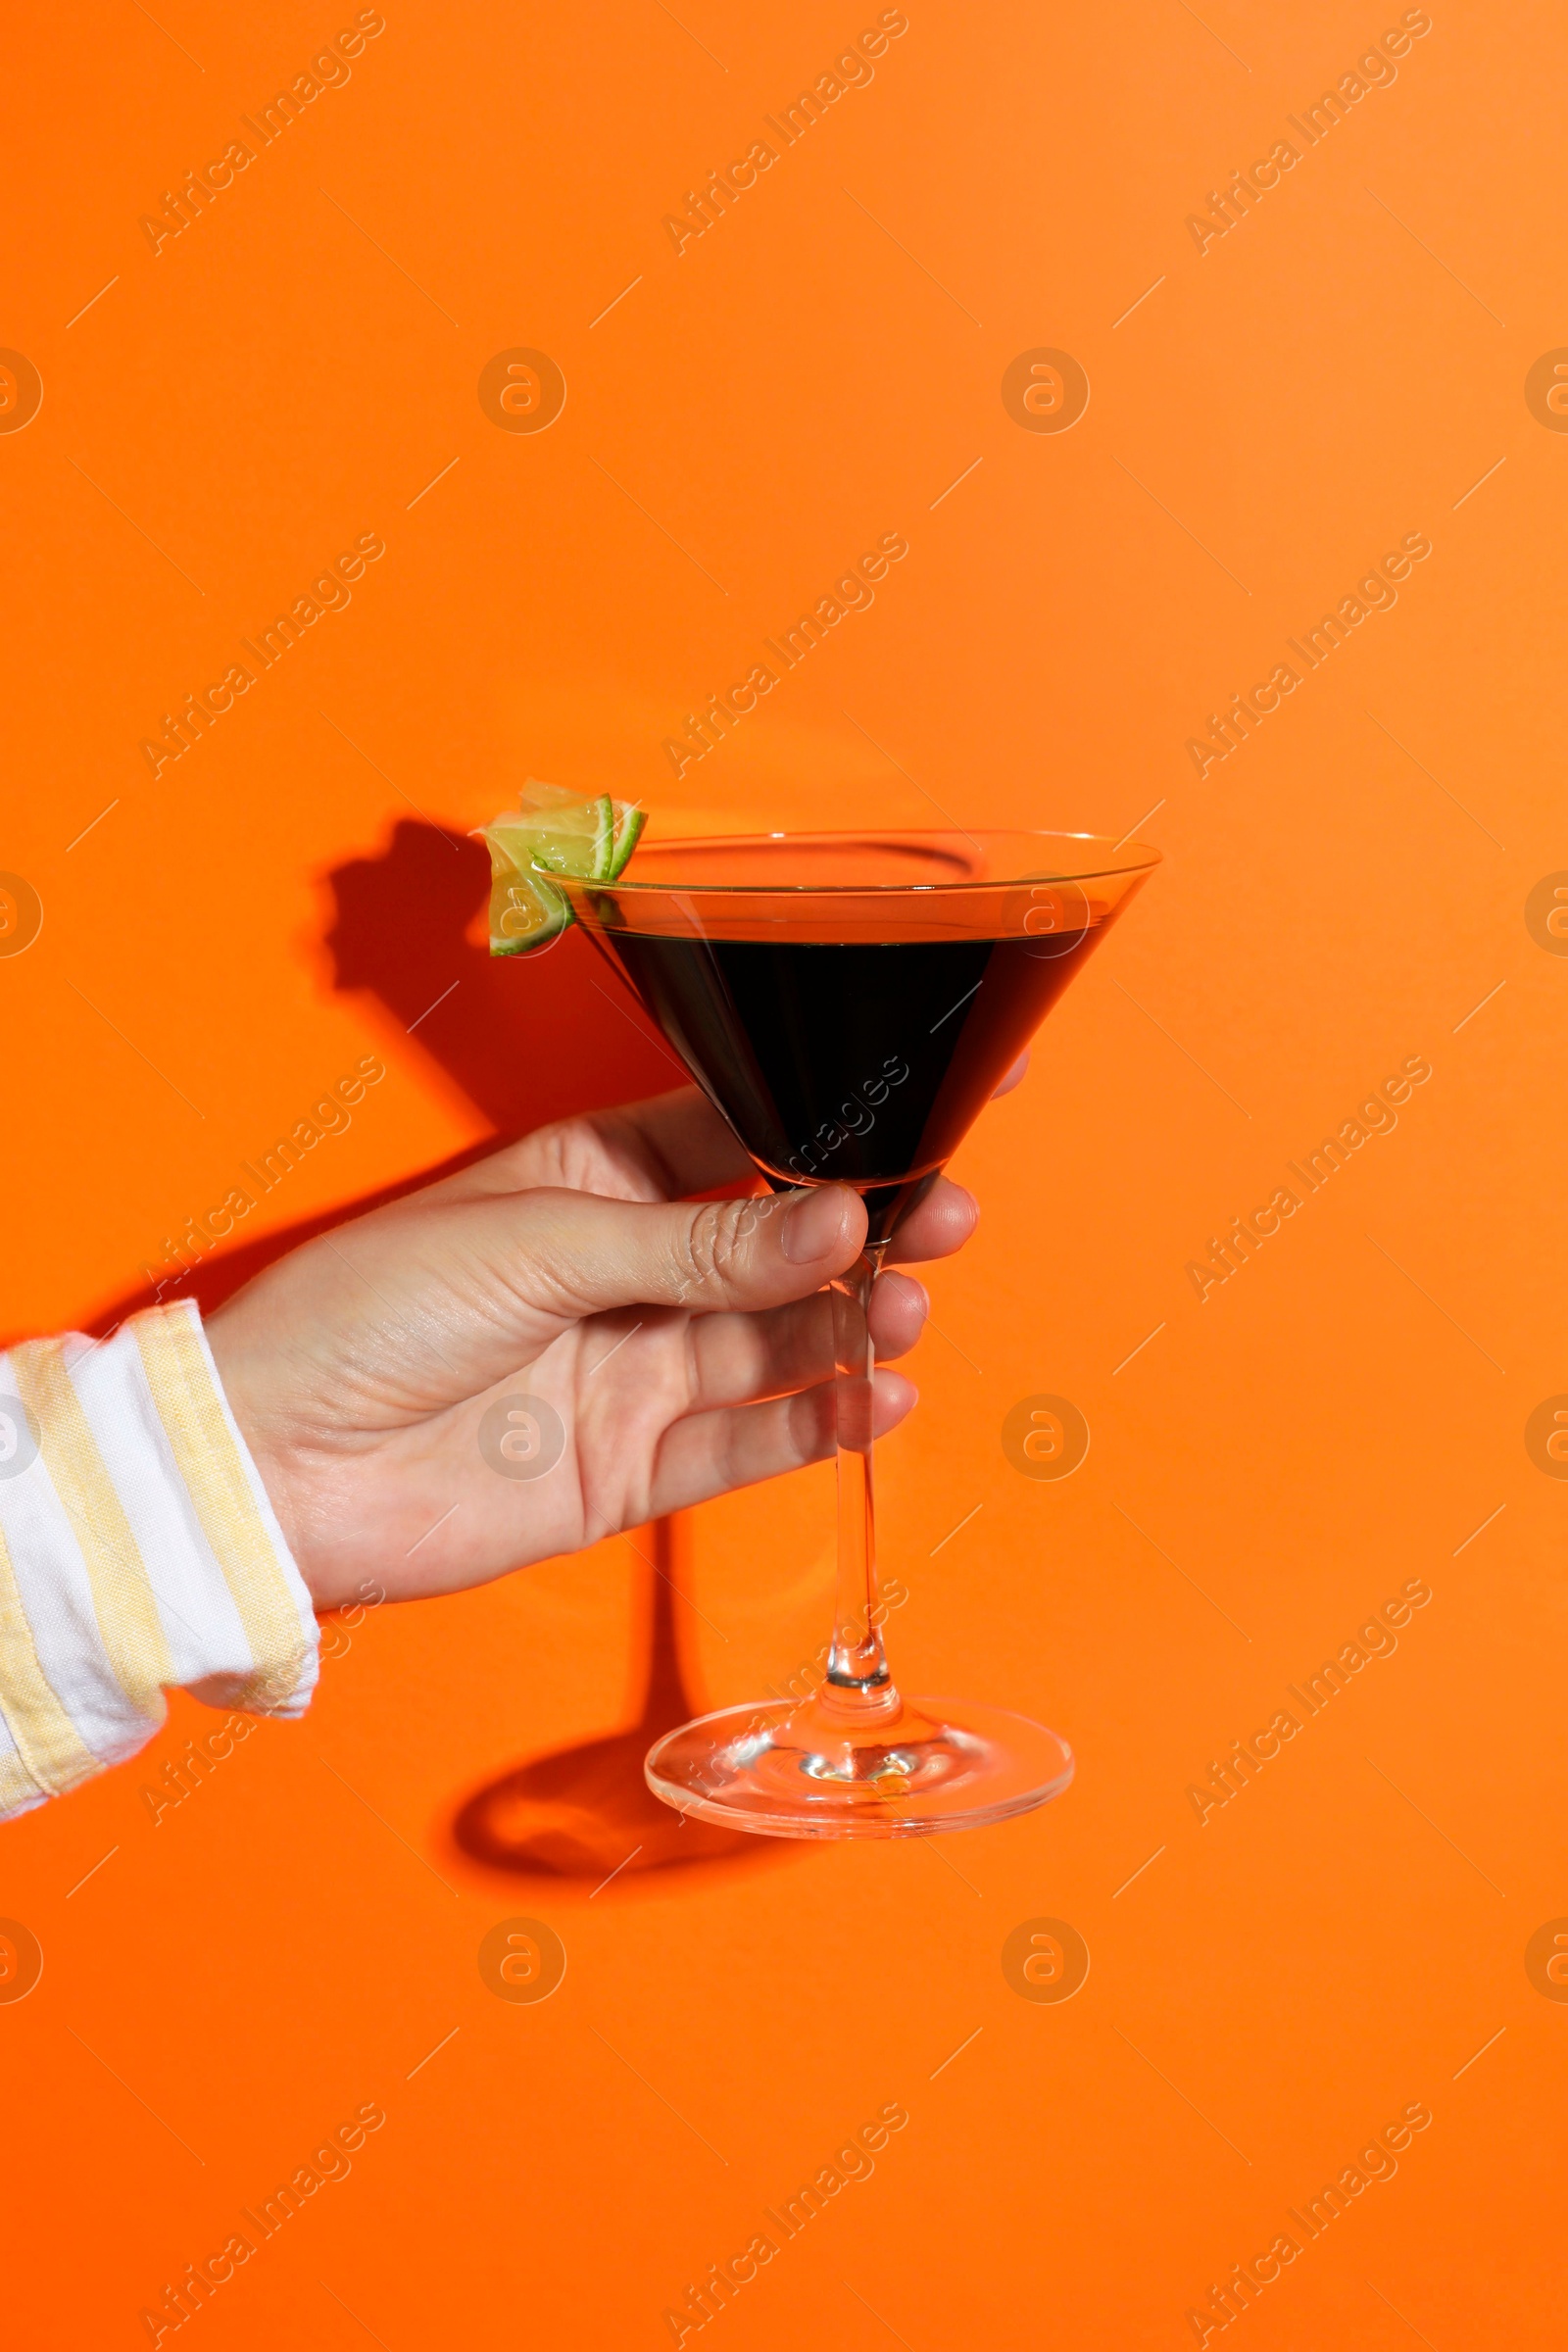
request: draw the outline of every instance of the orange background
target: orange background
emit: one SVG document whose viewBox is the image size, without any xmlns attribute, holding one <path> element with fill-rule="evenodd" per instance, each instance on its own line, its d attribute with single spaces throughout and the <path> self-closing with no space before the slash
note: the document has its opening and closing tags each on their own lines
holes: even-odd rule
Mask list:
<svg viewBox="0 0 1568 2352">
<path fill-rule="evenodd" d="M 884 1448 L 885 1560 L 910 1590 L 889 1626 L 900 1679 L 1038 1713 L 1079 1753 L 1071 1792 L 1023 1822 L 934 1843 L 668 1855 L 672 1818 L 639 1807 L 635 1729 L 788 1677 L 826 1630 L 831 1473 L 708 1507 L 677 1533 L 679 1672 L 653 1633 L 649 1536 L 340 1632 L 307 1723 L 263 1730 L 156 1828 L 140 1792 L 208 1718 L 182 1698 L 142 1761 L 4 1831 L 0 1907 L 41 1939 L 43 1980 L 0 2017 L 7 2111 L 8 2333 L 31 2347 L 146 2342 L 140 2315 L 366 2100 L 387 2125 L 201 2312 L 209 2346 L 668 2343 L 663 2314 L 891 2100 L 910 2125 L 712 2324 L 732 2351 L 1192 2343 L 1187 2313 L 1415 2100 L 1434 2122 L 1246 2314 L 1253 2348 L 1557 2343 L 1566 2011 L 1526 1975 L 1528 1937 L 1564 1912 L 1562 1491 L 1525 1450 L 1526 1416 L 1563 1387 L 1561 963 L 1525 926 L 1527 894 L 1563 865 L 1562 441 L 1525 404 L 1526 370 L 1566 340 L 1560 24 L 1544 6 L 1449 12 L 1242 223 L 1200 254 L 1184 220 L 1399 19 L 1398 9 L 927 7 L 856 88 L 678 259 L 661 220 L 876 19 L 808 1 L 764 26 L 725 0 L 527 11 L 388 0 L 384 33 L 156 258 L 137 223 L 354 16 L 165 1 L 14 24 L 4 143 L 11 256 L 0 337 L 40 370 L 42 410 L 0 443 L 8 809 L 0 861 L 40 893 L 43 932 L 0 972 L 6 1049 L 8 1333 L 105 1326 L 180 1231 L 368 1051 L 389 1075 L 197 1281 L 210 1299 L 272 1238 L 546 1116 L 667 1083 L 666 1063 L 575 938 L 535 965 L 486 966 L 469 929 L 483 887 L 466 832 L 535 775 L 648 798 L 662 825 L 959 818 L 1148 832 L 1168 861 L 1050 1024 L 1026 1089 L 990 1112 L 956 1163 L 986 1211 L 966 1256 L 934 1272 L 918 1414 Z M 675 782 L 661 743 L 889 529 L 910 555 L 724 745 Z M 1183 1267 L 1413 1054 L 1433 1078 L 1243 1272 L 1200 1303 Z M 1185 741 L 1411 531 L 1434 553 L 1233 757 L 1197 779 Z M 153 779 L 137 746 L 366 530 L 387 554 L 195 748 Z M 1413 1577 L 1434 1599 L 1241 1796 L 1200 1825 L 1186 1790 Z M 1094 1440 L 1070 1480 L 1024 1479 L 1001 1448 L 1007 1410 L 1037 1392 L 1070 1397 Z M 484 1935 L 516 1915 L 548 1923 L 570 1964 L 542 2006 L 495 1999 L 475 1965 Z M 1042 345 L 1076 357 L 1093 398 L 1070 432 L 1022 431 L 999 394 L 1009 362 Z M 515 346 L 549 353 L 569 390 L 548 432 L 502 432 L 475 397 L 485 363 Z M 1067 2003 L 1020 1999 L 1000 1965 L 1008 1934 L 1040 1916 L 1071 1923 L 1093 1967 Z M 553 1753 L 494 1798 L 489 1860 L 454 1828 L 472 1794 Z"/>
</svg>

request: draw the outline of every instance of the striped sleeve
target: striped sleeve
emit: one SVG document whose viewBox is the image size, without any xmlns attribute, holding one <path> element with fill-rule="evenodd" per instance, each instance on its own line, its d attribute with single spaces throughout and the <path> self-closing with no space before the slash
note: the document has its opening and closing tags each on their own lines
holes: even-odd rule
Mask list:
<svg viewBox="0 0 1568 2352">
<path fill-rule="evenodd" d="M 166 1719 L 165 1689 L 183 1686 L 211 1704 L 293 1718 L 303 1712 L 316 1682 L 318 1632 L 311 1600 L 226 1400 L 192 1301 L 138 1313 L 101 1344 L 74 1335 L 26 1343 L 0 1356 L 0 1819 L 25 1810 L 136 1752 Z"/>
</svg>

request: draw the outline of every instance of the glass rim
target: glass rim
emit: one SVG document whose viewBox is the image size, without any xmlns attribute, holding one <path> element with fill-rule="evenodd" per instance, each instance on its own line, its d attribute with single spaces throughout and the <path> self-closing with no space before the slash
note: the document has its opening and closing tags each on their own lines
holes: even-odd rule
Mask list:
<svg viewBox="0 0 1568 2352">
<path fill-rule="evenodd" d="M 1055 828 L 990 826 L 973 831 L 953 824 L 946 827 L 867 827 L 678 837 L 648 842 L 648 852 L 754 850 L 772 842 L 816 846 L 971 843 L 1000 839 L 1105 845 L 1106 860 L 1068 872 L 1044 868 L 1003 876 L 971 875 L 942 882 L 784 880 L 728 881 L 704 878 L 637 878 L 635 852 L 626 871 L 610 882 L 561 872 L 530 860 L 531 870 L 571 894 L 573 890 L 627 894 L 682 893 L 710 897 L 872 897 L 917 894 L 921 897 L 1017 889 L 1033 885 L 1075 884 L 1122 878 L 1150 871 L 1163 860 L 1161 852 L 1135 840 Z"/>
</svg>

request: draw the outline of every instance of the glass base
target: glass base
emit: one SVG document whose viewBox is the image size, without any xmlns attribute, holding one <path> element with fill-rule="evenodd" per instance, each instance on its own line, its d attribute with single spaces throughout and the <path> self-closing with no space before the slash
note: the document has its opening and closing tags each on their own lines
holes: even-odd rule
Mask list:
<svg viewBox="0 0 1568 2352">
<path fill-rule="evenodd" d="M 767 1836 L 831 1838 L 899 1838 L 976 1828 L 1033 1809 L 1065 1790 L 1076 1767 L 1069 1745 L 1052 1731 L 1005 1709 L 939 1698 L 902 1699 L 890 1691 L 880 1701 L 827 1690 L 801 1704 L 781 1700 L 730 1707 L 695 1720 L 666 1735 L 647 1752 L 644 1776 L 655 1794 L 679 1811 L 737 1830 Z"/>
</svg>

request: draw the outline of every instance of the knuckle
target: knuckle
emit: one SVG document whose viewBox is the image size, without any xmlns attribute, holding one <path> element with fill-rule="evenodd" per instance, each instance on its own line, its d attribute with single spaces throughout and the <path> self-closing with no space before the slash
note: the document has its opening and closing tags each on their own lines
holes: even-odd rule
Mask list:
<svg viewBox="0 0 1568 2352">
<path fill-rule="evenodd" d="M 687 1226 L 680 1254 L 677 1287 L 683 1298 L 705 1295 L 728 1296 L 743 1276 L 750 1256 L 750 1238 L 756 1222 L 746 1214 L 755 1206 L 748 1200 L 707 1203 Z"/>
</svg>

